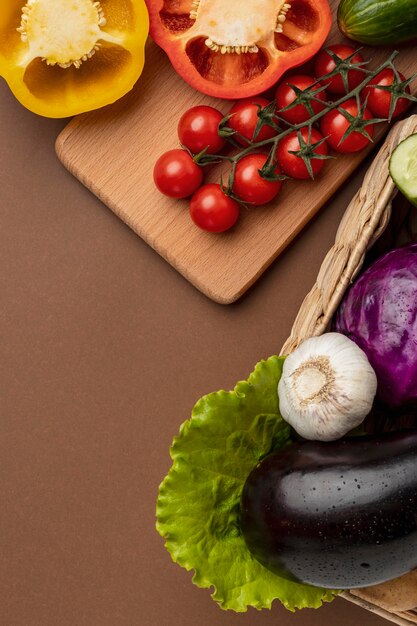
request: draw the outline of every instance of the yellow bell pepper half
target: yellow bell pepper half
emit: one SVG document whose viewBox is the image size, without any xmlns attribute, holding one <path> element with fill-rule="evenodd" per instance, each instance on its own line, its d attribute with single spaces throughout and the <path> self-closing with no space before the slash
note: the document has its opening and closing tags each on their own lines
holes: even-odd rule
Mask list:
<svg viewBox="0 0 417 626">
<path fill-rule="evenodd" d="M 40 115 L 55 118 L 66 117 L 101 107 L 116 101 L 131 89 L 141 74 L 144 63 L 144 50 L 149 24 L 147 9 L 144 0 L 31 0 L 0 0 L 0 75 L 4 77 L 17 99 L 28 109 Z"/>
</svg>

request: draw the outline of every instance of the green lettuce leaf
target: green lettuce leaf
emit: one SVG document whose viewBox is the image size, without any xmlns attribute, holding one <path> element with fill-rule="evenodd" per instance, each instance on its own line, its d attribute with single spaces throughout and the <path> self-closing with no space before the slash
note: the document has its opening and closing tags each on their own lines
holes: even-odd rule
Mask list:
<svg viewBox="0 0 417 626">
<path fill-rule="evenodd" d="M 257 609 L 270 608 L 273 600 L 278 599 L 289 609 L 321 606 L 323 601 L 332 601 L 335 592 L 288 581 L 270 572 L 255 560 L 247 548 L 239 527 L 239 506 L 241 493 L 245 480 L 260 459 L 272 451 L 288 445 L 290 441 L 290 429 L 280 416 L 277 393 L 277 385 L 282 372 L 283 358 L 273 357 L 259 363 L 247 381 L 239 382 L 232 392 L 221 391 L 204 396 L 194 407 L 191 418 L 182 425 L 179 436 L 175 438 L 171 449 L 172 467 L 160 488 L 157 506 L 157 530 L 166 540 L 165 544 L 173 560 L 188 570 L 194 569 L 193 583 L 202 588 L 214 587 L 213 599 L 223 608 L 243 612 L 251 605 Z"/>
</svg>

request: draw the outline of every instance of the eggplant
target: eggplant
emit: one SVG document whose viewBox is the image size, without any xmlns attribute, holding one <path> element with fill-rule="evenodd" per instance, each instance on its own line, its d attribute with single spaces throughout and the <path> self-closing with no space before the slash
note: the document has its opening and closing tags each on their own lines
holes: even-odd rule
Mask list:
<svg viewBox="0 0 417 626">
<path fill-rule="evenodd" d="M 386 434 L 378 437 L 352 437 L 330 443 L 305 441 L 297 442 L 264 458 L 249 475 L 242 491 L 240 517 L 241 528 L 248 548 L 254 557 L 269 570 L 287 579 L 326 588 L 348 589 L 373 585 L 398 577 L 417 567 L 417 430 Z"/>
</svg>

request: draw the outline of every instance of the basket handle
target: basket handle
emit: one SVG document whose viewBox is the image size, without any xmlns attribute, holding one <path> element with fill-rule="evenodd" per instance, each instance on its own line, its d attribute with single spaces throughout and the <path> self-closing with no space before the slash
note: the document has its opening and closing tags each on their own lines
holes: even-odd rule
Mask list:
<svg viewBox="0 0 417 626">
<path fill-rule="evenodd" d="M 398 192 L 389 174 L 389 160 L 391 154 L 398 144 L 410 135 L 417 132 L 417 115 L 413 115 L 398 123 L 393 127 L 366 174 L 362 186 L 349 204 L 336 234 L 335 244 L 326 255 L 313 288 L 304 300 L 294 323 L 291 334 L 281 350 L 281 354 L 289 354 L 305 339 L 325 332 L 346 290 L 362 266 L 366 252 L 387 227 L 391 214 L 391 201 Z"/>
</svg>

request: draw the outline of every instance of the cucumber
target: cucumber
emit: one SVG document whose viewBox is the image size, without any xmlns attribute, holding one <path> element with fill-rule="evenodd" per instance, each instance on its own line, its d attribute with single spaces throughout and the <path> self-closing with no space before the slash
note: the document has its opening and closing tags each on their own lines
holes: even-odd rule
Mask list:
<svg viewBox="0 0 417 626">
<path fill-rule="evenodd" d="M 417 134 L 413 134 L 399 144 L 391 155 L 389 167 L 391 176 L 396 185 L 400 190 L 410 201 L 415 206 L 417 206 Z"/>
<path fill-rule="evenodd" d="M 349 38 L 359 42 L 371 45 L 387 45 L 396 44 L 417 38 L 417 0 L 341 0 L 338 10 L 338 21 L 339 29 Z"/>
</svg>

